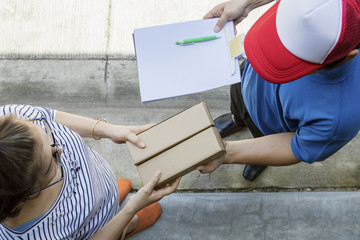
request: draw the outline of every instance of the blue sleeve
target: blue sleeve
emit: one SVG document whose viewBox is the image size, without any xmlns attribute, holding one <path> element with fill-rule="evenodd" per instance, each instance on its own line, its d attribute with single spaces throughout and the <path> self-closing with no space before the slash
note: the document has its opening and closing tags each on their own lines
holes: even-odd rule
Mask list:
<svg viewBox="0 0 360 240">
<path fill-rule="evenodd" d="M 345 144 L 351 140 L 347 138 L 343 139 L 341 138 L 327 137 L 325 132 L 321 132 L 321 129 L 315 127 L 317 126 L 309 125 L 300 128 L 296 131 L 294 136 L 291 141 L 291 145 L 292 151 L 296 158 L 300 161 L 302 161 L 310 164 L 317 161 L 322 161 L 326 159 L 342 148 Z"/>
</svg>

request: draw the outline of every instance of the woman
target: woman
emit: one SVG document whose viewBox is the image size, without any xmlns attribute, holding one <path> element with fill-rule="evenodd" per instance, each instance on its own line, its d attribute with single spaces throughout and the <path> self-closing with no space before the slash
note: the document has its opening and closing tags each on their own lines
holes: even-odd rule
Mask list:
<svg viewBox="0 0 360 240">
<path fill-rule="evenodd" d="M 160 177 L 160 172 L 156 173 L 148 184 L 131 197 L 125 206 L 120 212 L 119 205 L 119 194 L 116 180 L 110 168 L 102 157 L 86 146 L 81 137 L 109 138 L 116 143 L 122 143 L 129 141 L 142 148 L 146 145 L 135 135 L 151 126 L 150 125 L 129 127 L 107 123 L 105 119 L 95 120 L 45 108 L 17 105 L 7 105 L 0 108 L 0 239 L 114 239 L 129 236 L 153 224 L 162 212 L 159 203 L 153 203 L 176 190 L 180 179 L 161 189 L 153 189 Z M 129 185 L 120 190 L 123 199 L 130 189 Z"/>
</svg>

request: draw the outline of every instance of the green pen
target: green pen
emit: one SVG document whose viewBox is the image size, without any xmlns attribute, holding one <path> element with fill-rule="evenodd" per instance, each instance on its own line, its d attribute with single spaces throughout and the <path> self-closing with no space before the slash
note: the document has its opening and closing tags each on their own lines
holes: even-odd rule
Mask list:
<svg viewBox="0 0 360 240">
<path fill-rule="evenodd" d="M 222 37 L 220 36 L 205 36 L 207 37 L 202 37 L 187 39 L 185 39 L 181 41 L 175 41 L 176 45 L 182 45 L 193 44 L 195 43 L 208 41 L 213 40 L 220 38 Z"/>
</svg>

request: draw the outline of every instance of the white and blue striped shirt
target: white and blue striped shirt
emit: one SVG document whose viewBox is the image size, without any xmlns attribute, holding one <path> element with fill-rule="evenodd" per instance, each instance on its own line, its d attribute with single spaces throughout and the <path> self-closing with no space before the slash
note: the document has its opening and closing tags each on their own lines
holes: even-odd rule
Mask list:
<svg viewBox="0 0 360 240">
<path fill-rule="evenodd" d="M 0 239 L 8 239 L 12 240 L 17 239 L 27 240 L 34 239 L 46 239 L 50 240 L 61 239 L 88 239 L 118 213 L 119 209 L 118 201 L 118 191 L 116 181 L 111 169 L 103 158 L 94 151 L 87 147 L 80 136 L 66 127 L 55 122 L 56 111 L 45 108 L 35 107 L 24 105 L 8 105 L 0 107 L 0 116 L 11 114 L 26 119 L 46 118 L 48 122 L 56 140 L 63 150 L 61 155 L 62 165 L 64 172 L 64 182 L 59 196 L 54 205 L 42 216 L 22 232 L 15 231 L 2 223 L 0 225 Z M 36 121 L 35 123 L 44 128 L 43 121 Z"/>
</svg>

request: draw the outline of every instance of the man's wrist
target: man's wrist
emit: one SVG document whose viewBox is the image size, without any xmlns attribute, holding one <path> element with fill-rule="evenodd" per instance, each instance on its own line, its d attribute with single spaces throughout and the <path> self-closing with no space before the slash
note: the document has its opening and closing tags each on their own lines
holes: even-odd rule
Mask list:
<svg viewBox="0 0 360 240">
<path fill-rule="evenodd" d="M 234 162 L 235 159 L 237 154 L 236 149 L 237 149 L 236 147 L 237 141 L 224 141 L 225 148 L 226 152 L 224 156 L 223 157 L 223 164 L 235 164 L 238 162 Z"/>
<path fill-rule="evenodd" d="M 273 0 L 247 0 L 248 4 L 248 6 L 249 12 L 250 12 L 255 9 L 269 3 L 275 1 Z"/>
</svg>

